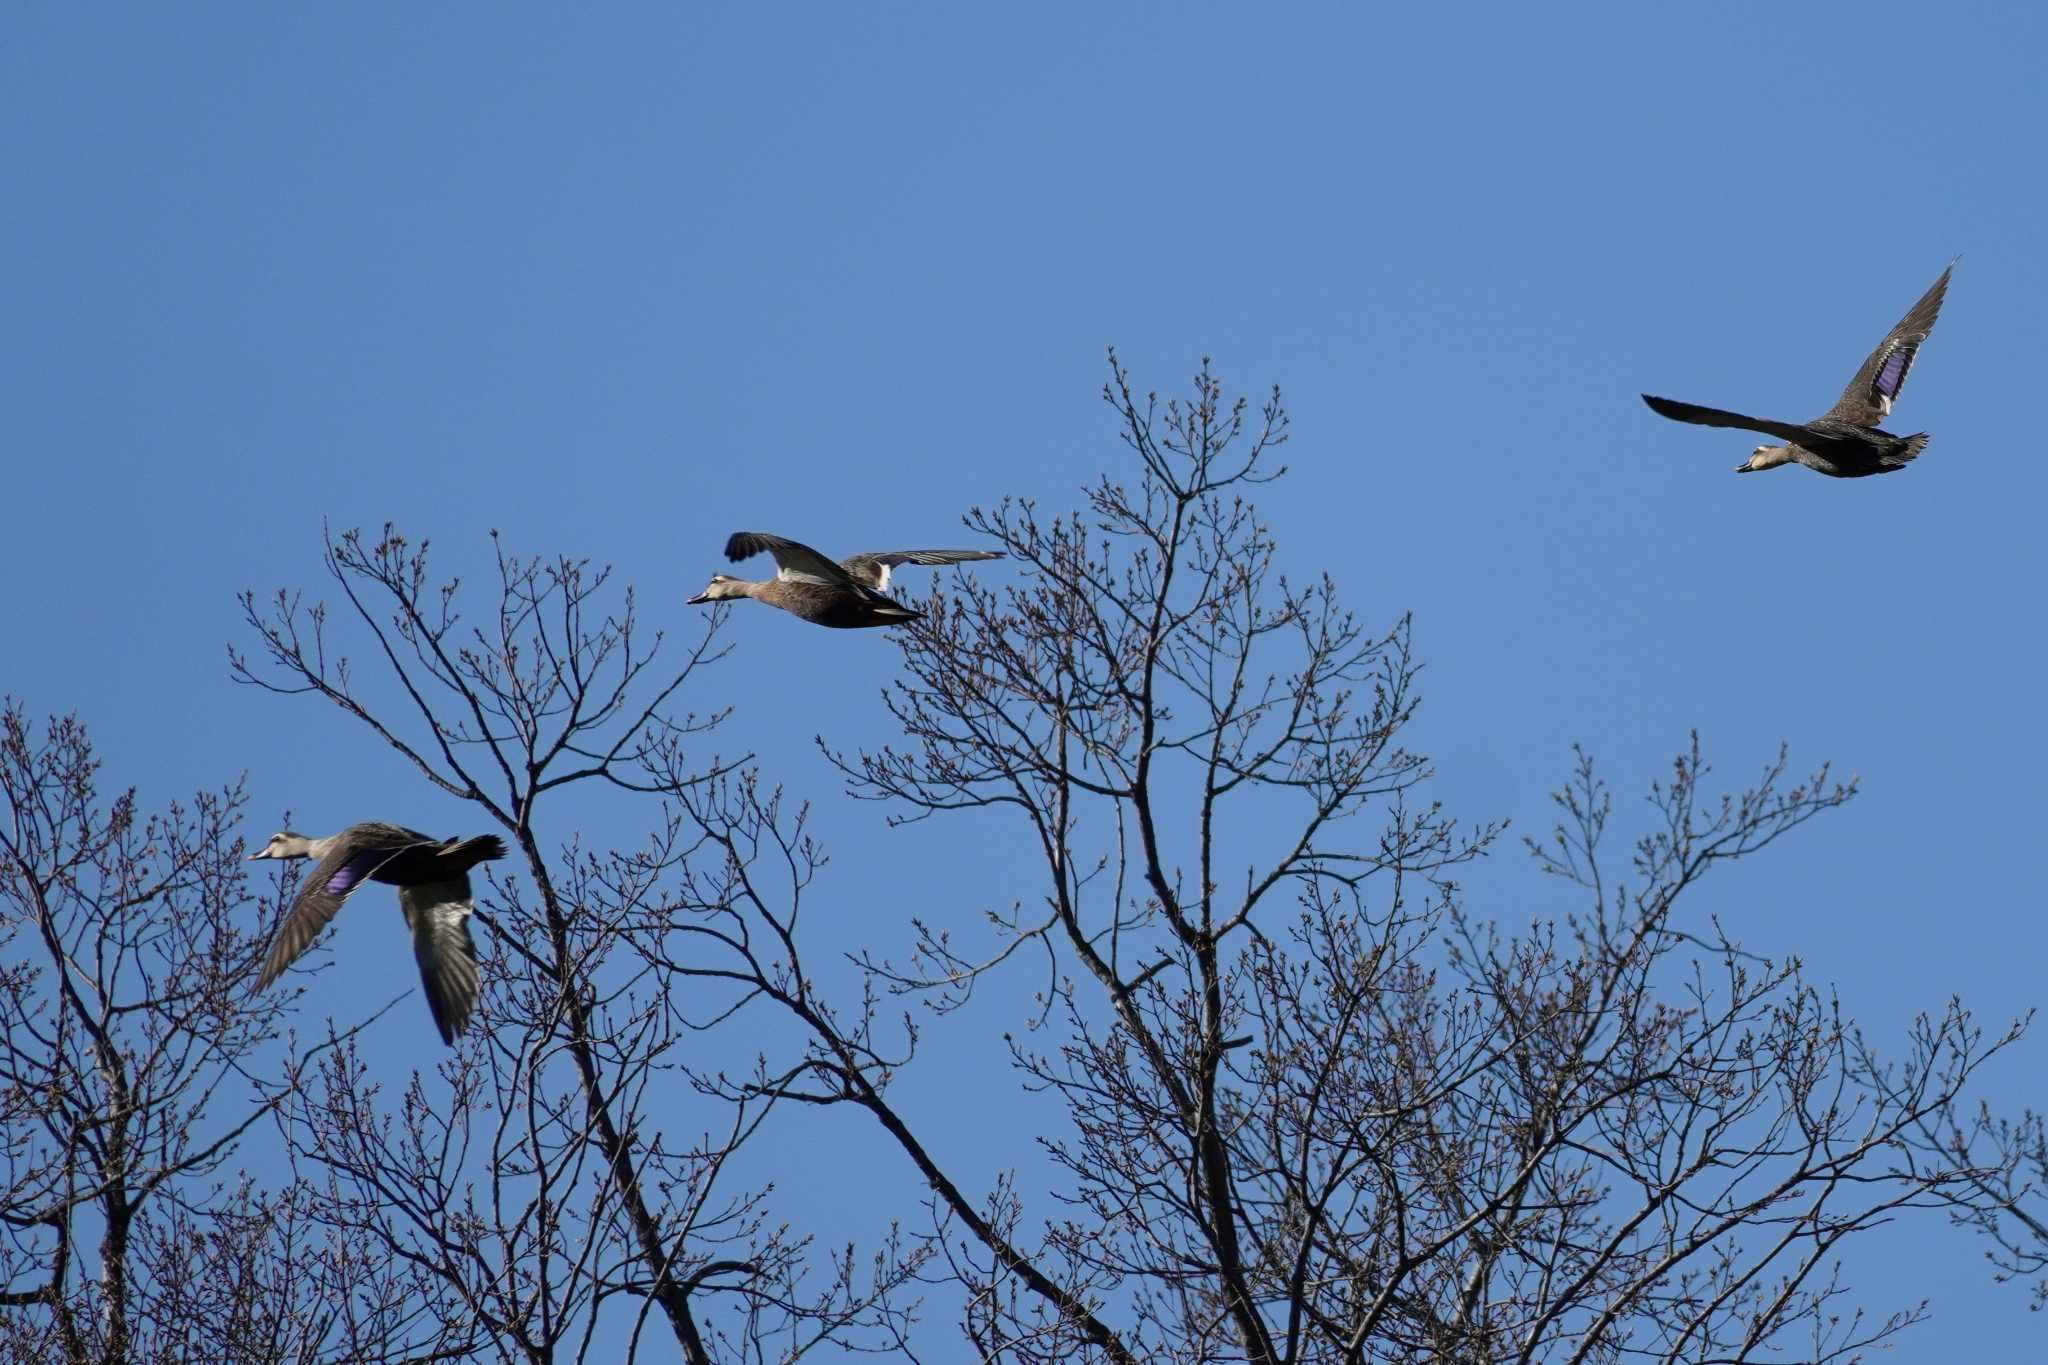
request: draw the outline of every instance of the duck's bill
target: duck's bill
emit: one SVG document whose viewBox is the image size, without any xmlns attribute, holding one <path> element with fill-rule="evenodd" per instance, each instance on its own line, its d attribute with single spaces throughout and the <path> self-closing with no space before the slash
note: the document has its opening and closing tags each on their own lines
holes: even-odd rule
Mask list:
<svg viewBox="0 0 2048 1365">
<path fill-rule="evenodd" d="M 1753 467 L 1747 460 L 1744 463 L 1734 467 L 1734 472 L 1744 473 L 1745 472 L 1753 472 Z"/>
<path fill-rule="evenodd" d="M 699 594 L 686 599 L 686 604 L 691 605 L 702 604 L 711 600 L 707 595 Z"/>
</svg>

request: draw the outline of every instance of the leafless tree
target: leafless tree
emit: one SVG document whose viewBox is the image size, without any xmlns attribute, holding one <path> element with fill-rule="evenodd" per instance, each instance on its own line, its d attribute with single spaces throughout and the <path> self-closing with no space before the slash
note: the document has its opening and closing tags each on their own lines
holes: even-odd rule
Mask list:
<svg viewBox="0 0 2048 1365">
<path fill-rule="evenodd" d="M 1610 796 L 1583 758 L 1560 797 L 1561 825 L 1531 847 L 1539 867 L 1575 888 L 1576 909 L 1507 929 L 1465 907 L 1455 877 L 1500 831 L 1460 827 L 1422 795 L 1429 767 L 1399 742 L 1418 700 L 1408 621 L 1371 632 L 1343 607 L 1330 577 L 1285 575 L 1276 540 L 1248 502 L 1288 429 L 1277 393 L 1259 410 L 1228 401 L 1205 364 L 1185 401 L 1139 396 L 1114 358 L 1105 397 L 1137 465 L 1133 483 L 1103 479 L 1064 517 L 1012 500 L 968 518 L 1018 565 L 1011 583 L 985 576 L 929 598 L 929 627 L 901 633 L 906 685 L 889 700 L 906 742 L 835 755 L 855 795 L 885 803 L 897 820 L 972 819 L 977 837 L 1016 838 L 1042 857 L 1039 886 L 999 890 L 990 931 L 920 924 L 911 957 L 867 960 L 871 990 L 920 998 L 940 1017 L 973 991 L 1018 990 L 1018 1029 L 991 1044 L 1048 1106 L 1042 1148 L 1052 1173 L 972 1193 L 935 1163 L 913 1117 L 890 1107 L 864 1009 L 842 1025 L 793 988 L 783 1002 L 812 1033 L 806 1068 L 758 1080 L 754 1094 L 867 1107 L 934 1190 L 930 1239 L 959 1295 L 962 1328 L 983 1360 L 1546 1361 L 1848 1359 L 1917 1318 L 1914 1305 L 1872 1318 L 1846 1307 L 1837 1268 L 1844 1238 L 1941 1197 L 1946 1176 L 1916 1171 L 1901 1141 L 2012 1035 L 1988 1039 L 1955 1007 L 1908 1039 L 1885 1090 L 1856 1087 L 1850 1023 L 1792 962 L 1760 961 L 1689 907 L 1700 879 L 1851 799 L 1825 768 L 1795 781 L 1780 753 L 1740 795 L 1712 798 L 1696 742 L 1651 793 L 1651 818 L 1622 874 L 1604 858 Z M 801 847 L 771 807 L 733 788 L 692 791 L 685 804 L 748 867 L 747 849 Z"/>
<path fill-rule="evenodd" d="M 2048 1116 L 2027 1108 L 2015 1118 L 2000 1114 L 1989 1100 L 1979 1095 L 1969 1099 L 1958 1096 L 1916 1123 L 1908 1141 L 1913 1155 L 1927 1170 L 1947 1173 L 1941 1186 L 1952 1220 L 1989 1243 L 1985 1255 L 1996 1282 L 2030 1281 L 2031 1309 L 2048 1308 Z M 1901 1083 L 1893 1068 L 1866 1047 L 1860 1053 L 1859 1081 L 1877 1091 L 1890 1091 Z"/>
<path fill-rule="evenodd" d="M 39 734 L 12 701 L 0 716 L 0 1083 L 0 1145 L 8 1175 L 0 1243 L 0 1357 L 11 1361 L 118 1362 L 134 1359 L 277 1360 L 299 1344 L 288 1296 L 249 1293 L 248 1273 L 273 1264 L 281 1246 L 260 1194 L 225 1166 L 274 1102 L 251 1084 L 250 1063 L 278 1031 L 278 1006 L 244 997 L 259 945 L 248 934 L 257 912 L 245 884 L 235 823 L 244 800 L 240 786 L 201 792 L 188 803 L 145 814 L 131 789 L 102 801 L 98 761 L 84 726 L 74 718 L 53 719 Z"/>
<path fill-rule="evenodd" d="M 505 830 L 515 851 L 478 898 L 486 942 L 480 1023 L 432 1079 L 416 1072 L 389 1096 L 353 1045 L 335 1045 L 291 1078 L 287 1136 L 303 1180 L 294 1188 L 312 1217 L 343 1237 L 328 1259 L 349 1264 L 353 1248 L 388 1268 L 357 1310 L 331 1320 L 325 1348 L 335 1359 L 623 1360 L 795 1359 L 823 1342 L 840 1349 L 887 1349 L 900 1341 L 914 1306 L 898 1301 L 920 1258 L 879 1229 L 868 1252 L 822 1252 L 732 1174 L 734 1159 L 778 1107 L 769 1094 L 737 1094 L 690 1063 L 718 1027 L 754 1052 L 735 1016 L 749 999 L 726 964 L 673 951 L 677 938 L 711 939 L 677 897 L 724 859 L 686 816 L 694 790 L 727 782 L 731 765 L 693 766 L 687 748 L 722 717 L 674 709 L 721 651 L 713 629 L 664 668 L 662 637 L 641 628 L 632 594 L 583 561 L 496 555 L 496 581 L 475 625 L 463 620 L 459 585 L 431 580 L 425 552 L 388 527 L 378 539 L 348 532 L 329 541 L 325 564 L 343 605 L 342 625 L 292 593 L 243 603 L 260 652 L 232 658 L 239 678 L 275 692 L 324 698 L 403 757 L 423 780 Z M 738 916 L 746 932 L 778 929 L 723 903 L 700 909 L 707 921 Z M 364 649 L 377 663 L 367 677 L 353 670 L 344 648 Z M 592 838 L 589 830 L 639 830 L 638 835 Z"/>
<path fill-rule="evenodd" d="M 1951 1201 L 1983 1171 L 1925 1159 L 1914 1143 L 2018 1029 L 1987 1037 L 1953 1004 L 1879 1061 L 1835 1000 L 1728 937 L 1688 893 L 1716 866 L 1746 858 L 1854 795 L 1824 768 L 1798 780 L 1780 752 L 1739 795 L 1712 797 L 1696 741 L 1655 787 L 1625 869 L 1607 857 L 1610 794 L 1583 756 L 1559 796 L 1559 826 L 1529 847 L 1555 896 L 1510 927 L 1469 907 L 1459 881 L 1503 829 L 1460 825 L 1428 798 L 1429 763 L 1402 743 L 1419 698 L 1408 621 L 1371 631 L 1342 606 L 1329 576 L 1287 577 L 1277 541 L 1250 503 L 1288 429 L 1281 403 L 1229 403 L 1205 364 L 1185 401 L 1139 396 L 1113 358 L 1106 398 L 1136 467 L 1056 518 L 1021 500 L 969 515 L 1015 573 L 943 579 L 902 642 L 902 685 L 885 698 L 903 740 L 828 752 L 853 790 L 898 821 L 953 820 L 1036 853 L 1032 885 L 995 888 L 984 926 L 917 917 L 841 971 L 823 972 L 805 930 L 809 901 L 835 894 L 809 814 L 750 765 L 697 755 L 724 712 L 684 709 L 721 655 L 718 625 L 672 656 L 602 569 L 499 552 L 480 610 L 397 532 L 332 537 L 325 558 L 339 614 L 290 592 L 243 602 L 256 645 L 232 664 L 246 683 L 324 700 L 514 845 L 478 889 L 486 974 L 478 1024 L 431 1073 L 377 1078 L 343 1020 L 249 1102 L 276 1109 L 292 1177 L 272 1188 L 230 1183 L 158 1240 L 209 1247 L 203 1273 L 157 1276 L 233 1330 L 198 1350 L 230 1359 L 793 1360 L 818 1349 L 956 1357 L 920 1296 L 938 1295 L 984 1361 L 1845 1361 L 1918 1319 L 1915 1304 L 1865 1316 L 1841 1278 L 1845 1240 L 1890 1218 Z M 745 1166 L 749 1142 L 833 1108 L 867 1115 L 928 1193 L 920 1221 L 828 1252 Z M 895 1089 L 928 1029 L 973 1027 L 961 1004 L 993 992 L 1013 1023 L 982 1042 L 1044 1112 L 1038 1149 L 984 1188 L 945 1167 L 941 1124 Z"/>
</svg>

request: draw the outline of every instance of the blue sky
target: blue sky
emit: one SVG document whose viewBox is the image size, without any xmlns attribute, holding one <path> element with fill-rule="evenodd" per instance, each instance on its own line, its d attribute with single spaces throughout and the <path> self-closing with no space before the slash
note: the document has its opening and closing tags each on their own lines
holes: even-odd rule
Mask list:
<svg viewBox="0 0 2048 1365">
<path fill-rule="evenodd" d="M 285 809 L 316 830 L 374 816 L 452 833 L 475 825 L 335 714 L 234 688 L 224 665 L 240 588 L 318 587 L 320 529 L 397 521 L 463 571 L 486 565 L 492 527 L 521 551 L 590 554 L 639 586 L 651 618 L 684 634 L 729 530 L 772 529 L 836 551 L 958 541 L 961 511 L 1018 493 L 1058 506 L 1122 456 L 1097 393 L 1113 343 L 1143 384 L 1174 391 L 1205 354 L 1238 392 L 1281 384 L 1294 418 L 1290 476 L 1260 499 L 1297 576 L 1327 569 L 1369 621 L 1415 611 L 1426 701 L 1416 732 L 1455 811 L 1539 831 L 1577 740 L 1631 800 L 1696 728 L 1732 785 L 1789 739 L 1796 763 L 1831 758 L 1866 784 L 1858 802 L 1706 888 L 1702 902 L 1759 952 L 1800 954 L 1881 1040 L 1958 991 L 1991 1023 L 2041 1003 L 2043 869 L 2034 851 L 2048 723 L 2039 704 L 2042 466 L 2026 413 L 2045 349 L 2043 16 L 2034 6 L 1753 5 L 1702 7 L 1024 6 L 614 7 L 597 16 L 526 7 L 27 7 L 0 18 L 0 437 L 6 444 L 2 690 L 88 719 L 116 776 L 156 802 L 248 772 L 258 839 Z M 975 916 L 993 894 L 963 852 L 843 801 L 811 742 L 881 743 L 893 650 L 879 632 L 821 638 L 780 614 L 744 607 L 704 703 L 737 702 L 729 741 L 820 807 L 837 909 L 861 941 L 900 942 L 905 868 L 930 911 Z M 1911 470 L 1867 481 L 1731 474 L 1752 438 L 1657 420 L 1638 391 L 1798 419 L 1826 409 L 1870 346 L 1960 251 L 1948 303 L 1891 426 L 1935 437 Z M 1990 1286 L 1977 1243 L 1929 1225 L 1875 1241 L 1851 1269 L 1874 1303 L 1931 1294 L 1936 1320 L 1906 1341 L 1903 1358 L 1967 1358 L 2037 1340 L 2021 1292 Z M 1508 849 L 1470 879 L 1475 901 L 1510 924 L 1569 907 Z M 1026 1134 L 962 1114 L 955 1151 L 993 1173 Z M 392 946 L 361 907 L 343 923 L 336 977 Z M 1994 1074 L 2011 1107 L 2044 1100 L 2033 1046 Z M 414 1000 L 385 1024 L 395 1051 L 412 1038 Z"/>
</svg>

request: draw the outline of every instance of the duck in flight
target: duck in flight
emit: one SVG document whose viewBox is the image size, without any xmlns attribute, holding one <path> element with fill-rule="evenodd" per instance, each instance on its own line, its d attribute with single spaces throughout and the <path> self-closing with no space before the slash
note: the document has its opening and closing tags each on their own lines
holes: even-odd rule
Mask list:
<svg viewBox="0 0 2048 1365">
<path fill-rule="evenodd" d="M 690 605 L 746 597 L 779 607 L 807 621 L 830 628 L 856 628 L 895 625 L 918 619 L 924 614 L 886 595 L 891 569 L 906 564 L 937 566 L 1001 558 L 1001 552 L 984 550 L 905 550 L 856 554 L 836 563 L 807 545 L 775 535 L 755 532 L 736 532 L 729 538 L 724 553 L 734 563 L 767 551 L 779 566 L 775 578 L 757 581 L 715 573 L 703 592 L 686 600 Z"/>
<path fill-rule="evenodd" d="M 1953 262 L 1867 358 L 1833 409 L 1804 425 L 1759 418 L 1643 394 L 1643 399 L 1654 412 L 1680 422 L 1764 432 L 1786 443 L 1758 445 L 1735 472 L 1752 472 L 1794 462 L 1831 477 L 1847 478 L 1894 472 L 1915 458 L 1928 443 L 1927 432 L 1901 437 L 1876 425 L 1888 415 L 1940 310 L 1953 267 Z"/>
<path fill-rule="evenodd" d="M 467 922 L 474 908 L 468 871 L 480 862 L 504 858 L 507 848 L 497 835 L 441 840 L 388 823 L 366 821 L 321 839 L 286 831 L 275 835 L 249 860 L 317 858 L 279 928 L 254 989 L 265 990 L 306 950 L 351 894 L 367 880 L 396 885 L 432 1015 L 445 1043 L 451 1045 L 468 1023 L 480 990 L 475 946 Z"/>
</svg>

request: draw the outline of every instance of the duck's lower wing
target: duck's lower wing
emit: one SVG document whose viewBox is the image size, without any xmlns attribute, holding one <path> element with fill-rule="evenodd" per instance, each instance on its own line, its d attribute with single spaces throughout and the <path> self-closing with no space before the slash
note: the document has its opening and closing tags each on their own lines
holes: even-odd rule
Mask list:
<svg viewBox="0 0 2048 1365">
<path fill-rule="evenodd" d="M 391 862 L 415 848 L 433 848 L 432 842 L 421 844 L 367 847 L 353 843 L 339 844 L 306 875 L 290 910 L 281 922 L 254 988 L 260 992 L 275 982 L 292 962 L 310 946 L 352 893 Z"/>
<path fill-rule="evenodd" d="M 1676 401 L 1645 394 L 1642 399 L 1655 412 L 1669 419 L 1694 424 L 1745 430 L 1769 434 L 1796 445 L 1812 436 L 1804 425 L 1775 421 Z"/>
<path fill-rule="evenodd" d="M 479 994 L 480 977 L 476 948 L 467 922 L 474 908 L 470 881 L 466 875 L 440 882 L 406 886 L 399 890 L 399 899 L 408 925 L 430 1010 L 445 1042 L 451 1045 L 467 1026 Z"/>
</svg>

